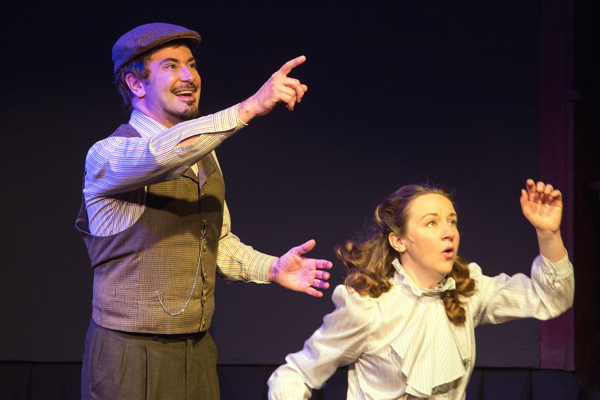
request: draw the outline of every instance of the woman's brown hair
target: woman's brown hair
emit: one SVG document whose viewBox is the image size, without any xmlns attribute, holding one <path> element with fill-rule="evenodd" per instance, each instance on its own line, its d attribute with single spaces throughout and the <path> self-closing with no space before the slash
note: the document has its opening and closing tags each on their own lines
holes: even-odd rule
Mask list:
<svg viewBox="0 0 600 400">
<path fill-rule="evenodd" d="M 344 245 L 336 247 L 336 255 L 349 270 L 344 284 L 360 294 L 376 298 L 391 289 L 390 278 L 394 275 L 395 269 L 391 262 L 398 257 L 398 252 L 390 246 L 388 236 L 392 232 L 399 236 L 405 236 L 409 214 L 409 205 L 416 197 L 427 194 L 438 194 L 447 198 L 453 203 L 451 193 L 444 189 L 426 184 L 421 185 L 408 185 L 399 189 L 388 197 L 376 208 L 373 225 L 365 240 L 361 241 L 347 240 Z M 442 296 L 448 318 L 456 325 L 463 325 L 466 317 L 461 298 L 470 297 L 475 293 L 475 281 L 470 278 L 469 270 L 467 261 L 461 257 L 457 256 L 451 271 L 448 275 L 456 281 L 456 289 L 445 291 Z"/>
</svg>

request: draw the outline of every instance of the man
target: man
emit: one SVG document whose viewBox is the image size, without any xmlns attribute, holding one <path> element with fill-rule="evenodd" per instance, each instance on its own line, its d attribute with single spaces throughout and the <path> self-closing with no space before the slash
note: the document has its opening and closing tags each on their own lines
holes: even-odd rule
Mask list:
<svg viewBox="0 0 600 400">
<path fill-rule="evenodd" d="M 199 118 L 198 107 L 201 81 L 191 49 L 201 43 L 199 34 L 180 26 L 157 23 L 140 26 L 122 36 L 112 49 L 117 88 L 132 111 L 129 123 L 121 126 L 109 137 L 95 144 L 86 157 L 83 201 L 76 225 L 83 235 L 94 270 L 93 312 L 86 340 L 82 378 L 82 399 L 219 399 L 219 390 L 216 369 L 217 351 L 208 331 L 214 307 L 214 283 L 217 270 L 227 279 L 260 282 L 276 282 L 287 288 L 320 297 L 319 288 L 327 288 L 329 261 L 308 259 L 301 256 L 315 246 L 312 240 L 292 249 L 280 258 L 265 255 L 243 244 L 230 231 L 230 217 L 224 198 L 224 184 L 214 149 L 256 117 L 267 114 L 281 101 L 291 110 L 302 98 L 308 87 L 287 75 L 306 60 L 303 56 L 287 62 L 251 97 L 239 104 L 217 113 Z"/>
</svg>

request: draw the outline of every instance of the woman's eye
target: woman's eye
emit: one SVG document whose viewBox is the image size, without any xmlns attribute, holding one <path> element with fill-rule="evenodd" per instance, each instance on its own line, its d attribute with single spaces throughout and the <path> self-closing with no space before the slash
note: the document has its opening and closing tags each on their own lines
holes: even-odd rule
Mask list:
<svg viewBox="0 0 600 400">
<path fill-rule="evenodd" d="M 425 225 L 428 226 L 435 226 L 436 224 L 436 222 L 434 221 L 430 221 Z"/>
<path fill-rule="evenodd" d="M 450 223 L 448 224 L 456 226 L 457 225 L 457 221 L 456 220 L 452 220 L 448 222 Z"/>
</svg>

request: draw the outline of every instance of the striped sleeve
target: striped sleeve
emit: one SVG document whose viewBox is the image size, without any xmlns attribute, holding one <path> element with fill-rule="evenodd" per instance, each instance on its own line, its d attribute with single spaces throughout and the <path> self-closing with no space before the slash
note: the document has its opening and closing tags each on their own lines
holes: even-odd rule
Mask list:
<svg viewBox="0 0 600 400">
<path fill-rule="evenodd" d="M 270 266 L 277 257 L 270 256 L 257 251 L 250 246 L 243 244 L 238 237 L 231 232 L 231 217 L 226 201 L 224 204 L 223 223 L 217 256 L 217 265 L 219 273 L 228 280 L 254 282 L 257 283 L 269 283 L 268 277 Z"/>
<path fill-rule="evenodd" d="M 196 119 L 180 123 L 153 136 L 137 138 L 111 137 L 96 143 L 89 151 L 86 160 L 86 170 L 84 194 L 87 202 L 90 197 L 112 195 L 139 189 L 145 186 L 178 178 L 189 168 L 199 160 L 244 126 L 238 119 L 238 105 L 223 111 Z M 196 135 L 199 137 L 192 145 L 182 147 L 178 144 L 183 140 Z"/>
<path fill-rule="evenodd" d="M 367 346 L 370 336 L 377 327 L 380 316 L 374 309 L 377 303 L 369 297 L 361 296 L 354 292 L 350 293 L 345 285 L 340 285 L 335 288 L 332 299 L 337 309 L 325 317 L 322 325 L 305 343 L 302 351 L 287 355 L 285 364 L 276 369 L 268 380 L 270 400 L 309 400 L 312 390 L 321 388 L 338 367 L 350 364 L 358 359 Z"/>
<path fill-rule="evenodd" d="M 268 277 L 269 269 L 276 257 L 264 254 L 253 249 L 253 248 L 242 243 L 237 236 L 229 232 L 225 237 L 220 240 L 217 257 L 218 272 L 228 280 L 236 280 L 260 283 L 269 283 Z"/>
<path fill-rule="evenodd" d="M 475 324 L 496 324 L 519 318 L 533 318 L 545 320 L 558 316 L 572 306 L 574 294 L 574 276 L 572 264 L 567 257 L 556 263 L 552 263 L 539 254 L 532 264 L 531 273 L 531 278 L 521 274 L 510 276 L 503 274 L 491 278 L 482 275 L 481 270 L 476 264 L 471 264 L 471 276 L 475 279 L 478 290 L 478 309 L 475 313 Z"/>
</svg>

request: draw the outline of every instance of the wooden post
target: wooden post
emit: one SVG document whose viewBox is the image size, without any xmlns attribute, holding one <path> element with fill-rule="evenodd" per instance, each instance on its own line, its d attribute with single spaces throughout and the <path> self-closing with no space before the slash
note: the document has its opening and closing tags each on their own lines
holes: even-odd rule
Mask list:
<svg viewBox="0 0 600 400">
<path fill-rule="evenodd" d="M 565 205 L 561 230 L 566 247 L 572 260 L 574 256 L 573 244 L 574 194 L 573 160 L 574 156 L 573 101 L 577 99 L 578 94 L 572 90 L 572 18 L 573 4 L 572 0 L 541 0 L 541 46 L 540 71 L 540 180 L 551 183 L 563 193 Z M 574 370 L 574 314 L 572 309 L 563 315 L 553 320 L 540 322 L 540 368 Z"/>
</svg>

